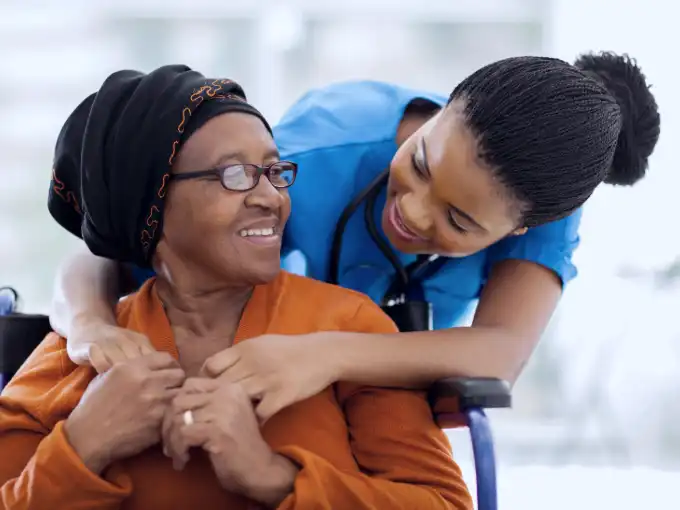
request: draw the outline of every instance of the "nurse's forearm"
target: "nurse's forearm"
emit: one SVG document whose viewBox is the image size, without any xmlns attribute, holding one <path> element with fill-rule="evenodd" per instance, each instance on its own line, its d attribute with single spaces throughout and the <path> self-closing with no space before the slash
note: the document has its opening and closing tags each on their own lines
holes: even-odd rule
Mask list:
<svg viewBox="0 0 680 510">
<path fill-rule="evenodd" d="M 533 348 L 502 329 L 475 326 L 424 332 L 383 334 L 338 333 L 345 338 L 337 338 L 342 349 L 339 356 L 341 380 L 371 385 L 392 387 L 419 388 L 425 387 L 437 380 L 449 377 L 496 377 L 514 383 L 529 357 Z"/>
<path fill-rule="evenodd" d="M 58 270 L 55 286 L 50 321 L 53 329 L 62 336 L 68 337 L 75 322 L 84 320 L 115 325 L 114 306 L 120 296 L 120 272 L 118 264 L 110 260 L 94 256 L 90 252 L 80 251 L 67 259 Z"/>
</svg>

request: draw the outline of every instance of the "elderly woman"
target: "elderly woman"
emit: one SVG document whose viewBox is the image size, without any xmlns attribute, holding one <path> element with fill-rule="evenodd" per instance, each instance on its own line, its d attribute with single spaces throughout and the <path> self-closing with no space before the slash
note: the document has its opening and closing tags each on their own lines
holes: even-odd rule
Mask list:
<svg viewBox="0 0 680 510">
<path fill-rule="evenodd" d="M 4 509 L 244 509 L 256 506 L 290 509 L 472 509 L 471 500 L 444 434 L 437 428 L 422 393 L 366 387 L 339 383 L 282 411 L 261 426 L 256 419 L 251 402 L 239 385 L 202 376 L 204 362 L 233 345 L 263 334 L 308 334 L 322 329 L 390 334 L 396 327 L 367 296 L 279 271 L 281 235 L 291 208 L 286 188 L 295 181 L 296 163 L 280 161 L 267 122 L 246 100 L 241 87 L 228 80 L 210 80 L 184 66 L 167 66 L 148 74 L 126 71 L 115 73 L 69 116 L 57 143 L 49 211 L 64 227 L 83 238 L 94 254 L 155 269 L 157 276 L 117 307 L 118 325 L 146 335 L 157 351 L 116 365 L 100 377 L 92 368 L 75 366 L 67 356 L 65 339 L 51 333 L 31 357 L 0 397 L 0 507 Z"/>
</svg>

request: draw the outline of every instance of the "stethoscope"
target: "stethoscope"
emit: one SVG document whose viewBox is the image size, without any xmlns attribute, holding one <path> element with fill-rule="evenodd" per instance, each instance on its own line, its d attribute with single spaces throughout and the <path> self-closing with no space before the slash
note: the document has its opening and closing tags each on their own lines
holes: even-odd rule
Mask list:
<svg viewBox="0 0 680 510">
<path fill-rule="evenodd" d="M 425 299 L 422 283 L 436 274 L 447 263 L 447 258 L 436 255 L 419 255 L 415 261 L 405 266 L 401 262 L 396 251 L 392 248 L 387 240 L 380 235 L 375 220 L 375 211 L 377 199 L 388 181 L 389 170 L 384 170 L 351 200 L 344 209 L 337 223 L 331 246 L 329 266 L 327 281 L 337 285 L 339 281 L 339 265 L 344 233 L 348 222 L 359 207 L 365 202 L 364 221 L 371 239 L 394 268 L 395 274 L 381 302 L 381 307 L 394 321 L 401 331 L 415 331 L 432 330 L 432 306 Z"/>
</svg>

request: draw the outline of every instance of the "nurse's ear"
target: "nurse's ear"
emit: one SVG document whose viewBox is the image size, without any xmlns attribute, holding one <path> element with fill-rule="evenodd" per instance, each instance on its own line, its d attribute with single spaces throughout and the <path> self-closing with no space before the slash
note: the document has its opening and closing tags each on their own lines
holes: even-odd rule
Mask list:
<svg viewBox="0 0 680 510">
<path fill-rule="evenodd" d="M 412 136 L 440 110 L 439 106 L 431 102 L 424 99 L 414 99 L 406 108 L 398 127 L 396 135 L 396 144 L 399 147 Z"/>
</svg>

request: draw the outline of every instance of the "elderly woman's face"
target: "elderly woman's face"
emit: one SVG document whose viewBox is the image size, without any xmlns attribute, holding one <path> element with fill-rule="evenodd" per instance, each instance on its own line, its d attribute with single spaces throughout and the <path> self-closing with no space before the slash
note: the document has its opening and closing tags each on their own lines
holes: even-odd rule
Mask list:
<svg viewBox="0 0 680 510">
<path fill-rule="evenodd" d="M 286 189 L 276 189 L 264 174 L 253 189 L 243 192 L 229 191 L 222 186 L 218 176 L 209 176 L 195 179 L 171 181 L 167 197 L 164 215 L 163 238 L 158 248 L 159 263 L 169 266 L 171 260 L 176 261 L 172 266 L 190 274 L 193 280 L 212 282 L 217 286 L 226 282 L 237 284 L 260 284 L 271 280 L 279 272 L 281 242 L 284 227 L 290 213 L 290 200 Z M 173 173 L 179 174 L 211 169 L 228 165 L 251 164 L 266 166 L 278 161 L 279 155 L 272 137 L 259 118 L 245 113 L 227 113 L 213 118 L 198 130 L 184 143 L 173 168 Z"/>
</svg>

